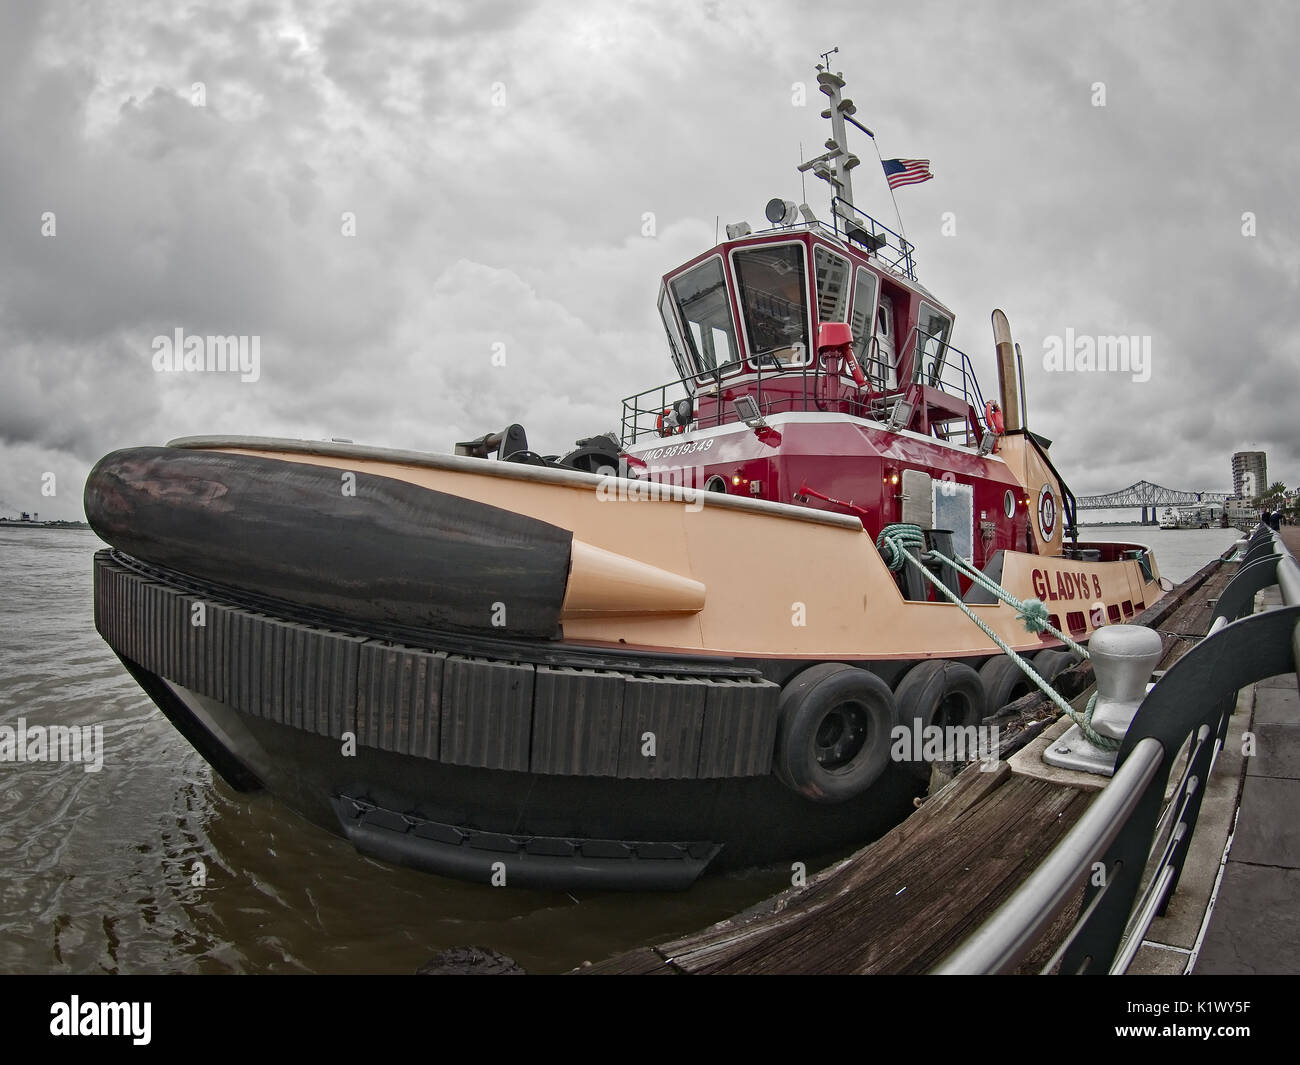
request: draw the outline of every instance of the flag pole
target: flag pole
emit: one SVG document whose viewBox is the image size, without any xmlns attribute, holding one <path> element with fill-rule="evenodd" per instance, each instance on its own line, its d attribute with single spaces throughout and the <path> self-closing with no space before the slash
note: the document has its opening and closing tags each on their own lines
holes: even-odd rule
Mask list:
<svg viewBox="0 0 1300 1065">
<path fill-rule="evenodd" d="M 874 135 L 871 139 L 879 160 L 881 167 L 881 173 L 886 177 L 886 181 L 895 210 L 897 220 L 898 220 L 900 236 L 905 240 L 907 239 L 893 187 L 888 180 L 888 175 L 884 173 L 883 159 Z"/>
</svg>

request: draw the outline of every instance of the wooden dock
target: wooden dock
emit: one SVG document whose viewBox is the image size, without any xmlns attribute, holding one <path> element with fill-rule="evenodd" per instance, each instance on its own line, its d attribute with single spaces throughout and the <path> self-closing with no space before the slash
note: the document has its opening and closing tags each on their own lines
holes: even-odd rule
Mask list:
<svg viewBox="0 0 1300 1065">
<path fill-rule="evenodd" d="M 578 973 L 677 974 L 749 973 L 915 974 L 927 972 L 973 932 L 1017 888 L 1088 807 L 1097 791 L 1016 775 L 1003 760 L 990 772 L 972 763 L 885 836 L 813 878 L 802 888 L 794 888 L 698 933 L 584 966 Z M 1206 633 L 1216 597 L 1236 571 L 1236 564 L 1214 560 L 1132 621 L 1161 632 L 1165 651 L 1159 668 L 1166 669 Z M 1013 705 L 998 723 L 1003 730 L 1002 759 L 1030 742 L 1058 717 L 1055 705 L 1037 693 Z M 1069 907 L 1022 968 L 1037 972 L 1071 923 L 1078 907 Z M 1092 665 L 1084 661 L 1064 675 L 1058 686 L 1078 706 L 1092 683 Z"/>
</svg>

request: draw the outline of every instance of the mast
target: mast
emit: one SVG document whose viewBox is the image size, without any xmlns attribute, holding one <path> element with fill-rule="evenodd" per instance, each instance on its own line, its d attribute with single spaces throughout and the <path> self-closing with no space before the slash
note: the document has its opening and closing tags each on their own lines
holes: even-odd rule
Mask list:
<svg viewBox="0 0 1300 1065">
<path fill-rule="evenodd" d="M 853 207 L 852 179 L 851 170 L 860 164 L 860 159 L 847 149 L 846 120 L 873 137 L 872 133 L 853 119 L 856 109 L 852 101 L 842 97 L 841 92 L 845 85 L 842 74 L 829 70 L 829 56 L 838 50 L 825 54 L 826 65 L 817 64 L 819 89 L 829 97 L 829 107 L 820 114 L 831 121 L 832 135 L 825 143 L 826 152 L 799 165 L 798 172 L 804 173 L 810 170 L 818 177 L 828 182 L 832 187 L 833 195 Z"/>
</svg>

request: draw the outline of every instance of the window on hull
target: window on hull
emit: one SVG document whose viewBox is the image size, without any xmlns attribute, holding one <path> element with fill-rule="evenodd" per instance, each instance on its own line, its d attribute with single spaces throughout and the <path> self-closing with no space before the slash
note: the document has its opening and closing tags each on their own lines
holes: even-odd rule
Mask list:
<svg viewBox="0 0 1300 1065">
<path fill-rule="evenodd" d="M 727 288 L 721 258 L 713 258 L 701 264 L 671 282 L 671 290 L 682 320 L 686 324 L 691 376 L 723 369 L 737 361 L 737 349 Z"/>
<path fill-rule="evenodd" d="M 750 357 L 756 360 L 772 357 L 784 364 L 801 364 L 807 360 L 809 351 L 809 323 L 804 245 L 796 244 L 762 245 L 732 252 Z"/>
<path fill-rule="evenodd" d="M 974 537 L 973 504 L 973 486 L 946 481 L 935 481 L 932 486 L 933 496 L 934 528 L 950 530 L 953 535 L 953 549 L 956 555 L 969 562 L 973 562 Z"/>
</svg>

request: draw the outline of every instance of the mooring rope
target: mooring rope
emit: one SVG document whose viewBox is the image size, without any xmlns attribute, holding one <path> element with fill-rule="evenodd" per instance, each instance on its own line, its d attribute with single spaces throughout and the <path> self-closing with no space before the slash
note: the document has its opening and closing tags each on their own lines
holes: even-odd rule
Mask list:
<svg viewBox="0 0 1300 1065">
<path fill-rule="evenodd" d="M 1006 643 L 911 552 L 924 549 L 925 537 L 920 527 L 911 523 L 895 523 L 883 527 L 875 543 L 890 571 L 899 572 L 905 564 L 910 563 L 987 635 L 1058 708 L 1075 722 L 1089 742 L 1105 750 L 1118 750 L 1120 741 L 1099 734 L 1090 726 L 1097 700 L 1095 691 L 1082 714 L 1074 709 L 1032 666 Z M 1086 650 L 1048 623 L 1048 611 L 1040 599 L 1018 600 L 999 585 L 977 571 L 936 551 L 929 551 L 929 556 L 951 564 L 998 598 L 1017 610 L 1017 616 L 1030 632 L 1049 631 L 1083 658 L 1089 657 Z"/>
</svg>

